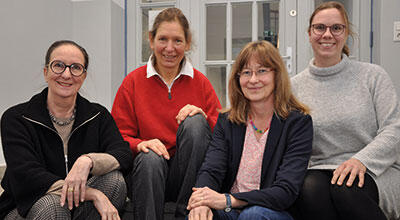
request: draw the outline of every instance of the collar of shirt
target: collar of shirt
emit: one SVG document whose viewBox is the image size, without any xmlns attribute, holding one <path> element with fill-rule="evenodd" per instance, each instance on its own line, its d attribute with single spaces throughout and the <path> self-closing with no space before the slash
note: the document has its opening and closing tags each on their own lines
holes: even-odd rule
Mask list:
<svg viewBox="0 0 400 220">
<path fill-rule="evenodd" d="M 194 76 L 194 72 L 192 64 L 185 58 L 184 57 L 184 62 L 180 72 L 179 73 L 175 78 L 174 81 L 182 75 L 186 75 L 191 77 L 192 79 Z M 152 58 L 153 55 L 151 55 L 147 63 L 147 67 L 146 70 L 147 74 L 147 78 L 149 78 L 155 75 L 157 75 L 162 79 L 161 75 L 156 71 L 153 65 Z"/>
</svg>

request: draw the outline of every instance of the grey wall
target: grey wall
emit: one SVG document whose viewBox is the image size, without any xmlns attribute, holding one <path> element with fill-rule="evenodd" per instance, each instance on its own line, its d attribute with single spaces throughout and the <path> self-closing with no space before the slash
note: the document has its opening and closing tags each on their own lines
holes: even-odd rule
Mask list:
<svg viewBox="0 0 400 220">
<path fill-rule="evenodd" d="M 2 80 L 0 82 L 0 113 L 10 106 L 30 98 L 34 91 L 39 91 L 45 84 L 43 78 L 44 55 L 47 49 L 53 40 L 60 39 L 71 38 L 71 19 L 70 21 L 72 3 L 66 0 L 61 1 L 41 0 L 30 1 L 14 0 L 6 0 L 0 2 L 0 26 L 1 30 L 0 35 L 0 68 Z"/>
<path fill-rule="evenodd" d="M 73 5 L 73 16 L 72 30 L 74 39 L 78 39 L 87 50 L 91 58 L 87 79 L 81 91 L 82 94 L 92 101 L 99 102 L 111 110 L 112 105 L 115 94 L 124 77 L 124 23 L 123 15 L 124 11 L 116 2 L 109 0 L 96 0 L 94 1 L 76 1 Z"/>
<path fill-rule="evenodd" d="M 400 42 L 393 42 L 393 25 L 394 21 L 400 21 L 400 0 L 374 0 L 374 37 L 373 58 L 373 62 L 381 65 L 388 72 L 392 79 L 397 89 L 398 94 L 400 95 Z"/>
<path fill-rule="evenodd" d="M 35 93 L 41 90 L 45 85 L 43 78 L 44 57 L 47 49 L 53 40 L 71 38 L 71 12 L 72 2 L 65 0 L 61 1 L 43 0 L 28 1 L 20 0 L 4 0 L 0 2 L 0 68 L 1 75 L 0 88 L 0 113 L 1 115 L 8 107 L 27 100 Z M 5 164 L 2 149 L 0 147 L 0 164 Z"/>
<path fill-rule="evenodd" d="M 82 95 L 91 100 L 104 105 L 110 110 L 115 93 L 123 79 L 124 62 L 123 55 L 124 48 L 123 15 L 124 11 L 121 7 L 121 1 L 105 0 L 33 0 L 0 0 L 0 71 L 1 75 L 0 86 L 0 116 L 9 107 L 27 100 L 34 94 L 42 90 L 46 85 L 43 78 L 44 57 L 47 49 L 53 41 L 64 39 L 71 39 L 82 45 L 88 51 L 90 58 L 90 63 L 86 80 L 81 90 Z M 5 163 L 0 145 L 0 165 Z"/>
<path fill-rule="evenodd" d="M 123 34 L 124 28 L 124 12 L 122 8 L 118 4 L 112 3 L 111 6 L 111 74 L 111 94 L 110 107 L 112 104 L 118 89 L 122 82 L 125 76 L 124 71 L 125 73 L 125 52 L 124 54 L 125 46 L 124 41 L 125 35 Z"/>
</svg>

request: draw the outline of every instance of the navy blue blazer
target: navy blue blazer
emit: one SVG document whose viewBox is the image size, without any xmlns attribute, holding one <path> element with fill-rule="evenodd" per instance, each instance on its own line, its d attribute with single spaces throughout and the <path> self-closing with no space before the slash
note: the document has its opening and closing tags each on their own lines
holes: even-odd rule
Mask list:
<svg viewBox="0 0 400 220">
<path fill-rule="evenodd" d="M 302 186 L 312 148 L 313 130 L 311 115 L 305 115 L 297 111 L 292 111 L 286 119 L 281 118 L 275 114 L 272 119 L 263 158 L 261 175 L 260 190 L 256 190 L 231 194 L 236 198 L 247 202 L 249 207 L 256 205 L 279 211 L 288 209 L 296 199 Z M 246 128 L 245 124 L 237 124 L 233 123 L 227 119 L 228 114 L 224 113 L 219 115 L 205 159 L 199 171 L 197 180 L 196 187 L 208 187 L 220 193 L 229 193 L 236 178 L 242 154 Z"/>
</svg>

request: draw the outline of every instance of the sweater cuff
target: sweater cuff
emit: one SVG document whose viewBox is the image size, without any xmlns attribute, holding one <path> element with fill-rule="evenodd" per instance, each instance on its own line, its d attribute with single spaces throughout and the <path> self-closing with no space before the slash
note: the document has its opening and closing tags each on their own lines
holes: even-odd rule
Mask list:
<svg viewBox="0 0 400 220">
<path fill-rule="evenodd" d="M 45 193 L 48 194 L 53 194 L 61 196 L 62 188 L 64 184 L 65 181 L 63 180 L 59 180 L 57 181 L 51 185 L 47 192 Z"/>
<path fill-rule="evenodd" d="M 366 155 L 361 152 L 359 152 L 352 157 L 353 158 L 359 160 L 366 168 L 367 169 L 367 173 L 368 173 L 374 176 L 377 176 L 378 171 L 376 170 L 371 170 L 369 167 L 368 161 L 372 159 L 370 158 Z"/>
<path fill-rule="evenodd" d="M 116 158 L 111 155 L 107 153 L 88 153 L 90 154 L 86 154 L 92 161 L 93 162 L 93 166 L 90 173 L 95 176 L 99 176 L 120 168 L 120 165 Z"/>
</svg>

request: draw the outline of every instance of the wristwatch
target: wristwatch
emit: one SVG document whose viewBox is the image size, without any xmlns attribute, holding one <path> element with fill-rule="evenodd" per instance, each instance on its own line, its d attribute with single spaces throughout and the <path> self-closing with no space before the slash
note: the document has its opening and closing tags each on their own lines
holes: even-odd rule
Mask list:
<svg viewBox="0 0 400 220">
<path fill-rule="evenodd" d="M 232 205 L 230 195 L 231 194 L 225 193 L 224 194 L 226 198 L 226 206 L 224 210 L 226 212 L 230 212 L 232 209 Z"/>
</svg>

